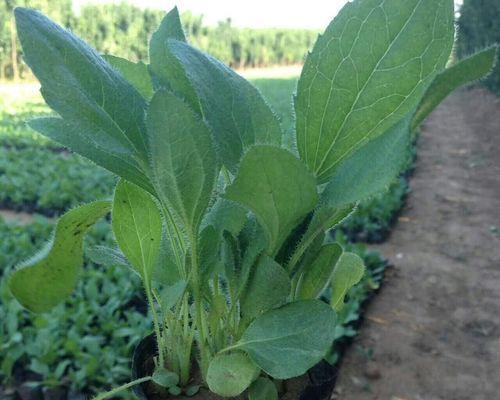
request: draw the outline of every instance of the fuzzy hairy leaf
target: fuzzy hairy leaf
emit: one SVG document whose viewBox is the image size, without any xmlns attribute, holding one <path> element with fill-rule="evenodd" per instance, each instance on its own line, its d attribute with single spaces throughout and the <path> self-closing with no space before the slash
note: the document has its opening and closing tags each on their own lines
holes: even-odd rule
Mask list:
<svg viewBox="0 0 500 400">
<path fill-rule="evenodd" d="M 148 71 L 148 66 L 140 61 L 136 63 L 130 61 L 126 59 L 111 55 L 104 55 L 103 58 L 123 76 L 147 101 L 153 96 L 154 92 L 151 77 Z"/>
<path fill-rule="evenodd" d="M 331 304 L 336 311 L 340 311 L 342 309 L 344 302 L 344 298 L 349 290 L 362 279 L 365 269 L 363 260 L 357 255 L 353 253 L 346 253 L 348 252 L 342 254 L 334 270 L 331 282 L 332 291 Z"/>
<path fill-rule="evenodd" d="M 319 300 L 303 300 L 290 303 L 280 308 L 269 311 L 258 318 L 247 328 L 237 346 L 247 352 L 255 363 L 268 374 L 277 379 L 287 379 L 301 375 L 321 360 L 331 346 L 334 338 L 334 328 L 336 320 L 336 314 L 330 306 Z"/>
<path fill-rule="evenodd" d="M 162 218 L 159 210 L 151 195 L 135 185 L 124 180 L 120 180 L 116 188 L 114 196 L 112 214 L 112 229 L 119 247 L 134 268 L 142 278 L 146 285 L 150 284 L 151 278 L 159 256 L 162 236 Z"/>
<path fill-rule="evenodd" d="M 113 157 L 121 158 L 122 153 L 126 158 L 136 158 L 145 162 L 147 158 L 146 132 L 144 118 L 146 103 L 142 96 L 112 67 L 98 54 L 80 39 L 36 11 L 23 8 L 16 8 L 15 13 L 18 35 L 22 45 L 25 60 L 41 83 L 41 92 L 48 105 L 70 124 L 75 127 L 83 124 L 84 130 L 71 132 L 82 136 L 81 140 L 88 141 L 87 149 L 94 148 L 97 153 L 108 152 Z M 68 138 L 62 144 L 69 145 L 73 141 Z M 87 152 L 83 155 L 94 160 L 91 153 Z M 80 153 L 79 147 L 73 147 L 74 152 Z"/>
<path fill-rule="evenodd" d="M 411 139 L 411 133 L 409 128 L 410 118 L 406 117 L 385 133 L 369 142 L 349 157 L 340 163 L 338 167 L 334 172 L 320 197 L 320 203 L 334 208 L 341 207 L 366 199 L 387 189 L 392 182 L 398 177 L 409 158 Z"/>
<path fill-rule="evenodd" d="M 248 321 L 269 310 L 283 305 L 286 301 L 291 289 L 291 283 L 290 278 L 282 266 L 277 263 L 270 257 L 263 255 L 255 267 L 240 302 L 242 316 Z"/>
<path fill-rule="evenodd" d="M 215 185 L 219 169 L 211 135 L 207 126 L 189 107 L 185 102 L 168 91 L 162 90 L 156 92 L 150 104 L 147 117 L 148 136 L 151 148 L 151 164 L 155 182 L 155 187 L 160 199 L 170 207 L 182 221 L 187 229 L 196 235 L 201 221 L 211 198 Z"/>
<path fill-rule="evenodd" d="M 331 243 L 323 246 L 319 251 L 315 258 L 310 265 L 307 266 L 300 279 L 296 298 L 301 299 L 317 299 L 329 285 L 333 275 L 335 267 L 342 254 L 343 250 L 339 244 L 335 243 Z"/>
<path fill-rule="evenodd" d="M 248 400 L 278 400 L 278 392 L 276 386 L 270 378 L 260 377 L 250 386 L 248 393 Z"/>
<path fill-rule="evenodd" d="M 445 65 L 451 52 L 454 34 L 453 13 L 453 0 L 358 0 L 347 4 L 318 39 L 312 51 L 307 58 L 299 81 L 295 103 L 296 117 L 297 143 L 300 155 L 311 171 L 315 173 L 320 183 L 327 182 L 340 161 L 357 149 L 365 142 L 380 135 L 415 108 L 428 85 Z"/>
<path fill-rule="evenodd" d="M 181 97 L 200 115 L 200 109 L 197 98 L 197 95 L 185 73 L 182 65 L 171 52 L 167 45 L 168 39 L 174 39 L 182 42 L 186 42 L 186 38 L 183 30 L 182 25 L 177 7 L 175 7 L 165 16 L 156 32 L 152 36 L 149 46 L 150 66 L 150 70 L 154 78 L 157 82 L 157 88 L 162 87 L 175 91 Z"/>
<path fill-rule="evenodd" d="M 47 311 L 63 301 L 71 294 L 77 282 L 83 261 L 83 238 L 88 229 L 109 212 L 110 208 L 110 201 L 98 201 L 75 208 L 63 215 L 57 223 L 53 238 L 43 250 L 31 259 L 20 265 L 18 269 L 9 277 L 9 288 L 16 299 L 28 310 L 38 313 Z"/>
<path fill-rule="evenodd" d="M 214 357 L 209 365 L 207 376 L 207 382 L 211 391 L 224 397 L 232 397 L 237 396 L 247 389 L 258 374 L 258 368 L 249 358 L 246 354 L 239 352 L 229 354 L 221 354 Z"/>
<path fill-rule="evenodd" d="M 289 234 L 315 206 L 317 202 L 316 182 L 314 178 L 307 170 L 304 164 L 292 154 L 286 150 L 271 146 L 259 145 L 251 148 L 242 159 L 238 174 L 233 184 L 226 189 L 226 198 L 240 203 L 253 212 L 267 233 L 269 240 L 269 253 L 274 255 Z"/>
<path fill-rule="evenodd" d="M 492 47 L 475 54 L 458 62 L 437 75 L 434 80 L 425 93 L 421 101 L 413 118 L 411 127 L 413 131 L 434 109 L 437 105 L 456 89 L 461 86 L 482 78 L 490 73 L 495 62 L 496 56 L 496 47 Z"/>
<path fill-rule="evenodd" d="M 185 79 L 173 71 L 169 81 L 174 91 L 183 94 L 185 99 L 194 110 L 199 109 L 203 117 L 211 128 L 213 133 L 219 157 L 223 163 L 232 173 L 236 173 L 238 164 L 245 151 L 254 144 L 269 144 L 280 145 L 282 133 L 278 120 L 256 88 L 243 78 L 216 59 L 194 48 L 183 42 L 169 39 L 167 44 L 169 51 L 173 54 L 183 67 L 184 75 L 189 81 L 196 94 L 192 95 L 185 87 Z"/>
<path fill-rule="evenodd" d="M 82 120 L 78 121 L 71 121 L 67 119 L 48 117 L 34 119 L 28 122 L 29 126 L 40 133 L 83 156 L 91 160 L 102 167 L 154 194 L 154 190 L 140 165 L 131 153 L 127 152 L 116 152 L 109 148 L 98 146 L 89 138 L 96 133 L 103 133 L 100 129 L 91 122 Z"/>
</svg>

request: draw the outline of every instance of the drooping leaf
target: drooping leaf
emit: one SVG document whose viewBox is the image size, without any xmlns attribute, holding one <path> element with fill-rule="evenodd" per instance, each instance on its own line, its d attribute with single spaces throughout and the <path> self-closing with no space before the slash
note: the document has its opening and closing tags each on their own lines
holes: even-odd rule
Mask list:
<svg viewBox="0 0 500 400">
<path fill-rule="evenodd" d="M 110 201 L 97 201 L 76 208 L 68 212 L 61 217 L 56 226 L 53 238 L 41 252 L 21 265 L 9 278 L 9 287 L 12 293 L 21 304 L 31 311 L 39 313 L 48 311 L 55 306 L 66 299 L 71 293 L 76 285 L 83 261 L 83 237 L 87 230 L 101 218 L 110 211 Z"/>
<path fill-rule="evenodd" d="M 280 145 L 282 133 L 278 120 L 256 88 L 243 78 L 220 62 L 183 42 L 169 39 L 167 44 L 170 51 L 182 65 L 185 74 L 197 96 L 192 95 L 185 87 L 185 78 L 180 79 L 177 71 L 172 68 L 172 77 L 169 81 L 174 91 L 181 93 L 193 109 L 200 109 L 200 113 L 212 129 L 219 157 L 224 165 L 234 174 L 237 170 L 237 166 L 244 152 L 251 146 L 255 144 L 269 144 Z"/>
<path fill-rule="evenodd" d="M 120 180 L 116 188 L 114 196 L 112 214 L 112 228 L 117 242 L 121 250 L 144 281 L 146 285 L 150 284 L 151 277 L 159 256 L 162 236 L 162 218 L 157 205 L 151 196 L 137 186 L 124 180 Z"/>
<path fill-rule="evenodd" d="M 437 75 L 434 80 L 425 93 L 412 120 L 411 127 L 413 131 L 435 108 L 443 100 L 452 92 L 459 87 L 480 79 L 490 73 L 495 62 L 496 56 L 496 47 L 492 47 L 475 54 L 458 62 Z"/>
<path fill-rule="evenodd" d="M 203 226 L 210 225 L 214 227 L 217 232 L 221 232 L 226 231 L 230 232 L 233 236 L 237 236 L 244 226 L 247 219 L 247 210 L 237 203 L 228 200 L 223 198 L 218 198 L 214 205 L 207 214 L 205 219 L 203 222 Z"/>
<path fill-rule="evenodd" d="M 320 203 L 333 208 L 342 207 L 368 198 L 386 190 L 394 180 L 398 177 L 409 158 L 410 153 L 411 135 L 409 127 L 410 117 L 406 117 L 385 133 L 369 142 L 338 165 L 320 197 Z"/>
<path fill-rule="evenodd" d="M 296 297 L 299 299 L 317 299 L 329 285 L 333 275 L 335 267 L 343 251 L 342 247 L 336 243 L 332 243 L 323 246 L 311 264 L 306 267 L 299 281 L 298 291 Z"/>
<path fill-rule="evenodd" d="M 268 378 L 263 377 L 259 377 L 250 387 L 248 393 L 248 400 L 278 400 L 278 392 L 275 384 Z"/>
<path fill-rule="evenodd" d="M 224 397 L 232 397 L 237 396 L 247 389 L 255 378 L 258 376 L 258 368 L 249 358 L 246 354 L 239 352 L 228 354 L 221 354 L 214 357 L 209 365 L 207 376 L 207 382 L 211 391 Z"/>
<path fill-rule="evenodd" d="M 347 4 L 318 39 L 312 51 L 307 58 L 298 85 L 295 107 L 296 113 L 297 144 L 300 155 L 311 171 L 316 174 L 320 183 L 327 182 L 340 161 L 356 150 L 368 140 L 380 135 L 415 108 L 424 92 L 435 76 L 445 66 L 451 51 L 454 34 L 454 0 L 359 0 Z"/>
<path fill-rule="evenodd" d="M 135 63 L 123 58 L 111 55 L 104 55 L 103 58 L 112 66 L 121 73 L 124 78 L 148 101 L 154 94 L 153 86 L 150 74 L 149 74 L 147 65 L 140 61 Z"/>
<path fill-rule="evenodd" d="M 147 117 L 148 135 L 151 148 L 151 163 L 155 180 L 154 184 L 159 197 L 173 210 L 182 221 L 188 231 L 196 234 L 213 192 L 219 169 L 209 129 L 204 123 L 189 107 L 186 103 L 171 93 L 164 90 L 156 92 L 150 104 Z"/>
<path fill-rule="evenodd" d="M 343 253 L 338 262 L 334 270 L 331 282 L 332 291 L 331 304 L 336 311 L 340 311 L 342 308 L 344 303 L 344 299 L 349 289 L 359 282 L 363 276 L 365 269 L 363 261 L 359 256 L 353 253 Z"/>
<path fill-rule="evenodd" d="M 334 337 L 334 328 L 336 320 L 335 311 L 327 304 L 318 300 L 303 300 L 290 303 L 280 308 L 269 311 L 258 318 L 247 328 L 237 346 L 247 352 L 255 363 L 268 374 L 277 379 L 287 379 L 301 375 L 321 360 L 332 344 Z"/>
<path fill-rule="evenodd" d="M 251 148 L 242 159 L 238 175 L 232 185 L 227 188 L 225 196 L 229 199 L 238 202 L 248 208 L 254 213 L 269 237 L 269 253 L 273 254 L 277 251 L 288 235 L 315 206 L 317 202 L 316 182 L 314 178 L 307 170 L 300 160 L 287 151 L 273 146 L 259 145 Z"/>
<path fill-rule="evenodd" d="M 179 281 L 172 285 L 164 288 L 161 294 L 161 301 L 162 309 L 168 310 L 174 307 L 177 303 L 184 293 L 187 287 L 187 282 L 183 280 L 179 280 Z"/>
<path fill-rule="evenodd" d="M 74 126 L 84 125 L 81 132 L 75 132 L 88 142 L 88 147 L 95 147 L 97 153 L 108 152 L 119 159 L 122 154 L 128 157 L 134 157 L 145 162 L 147 158 L 147 149 L 144 118 L 146 102 L 133 86 L 129 83 L 96 52 L 85 43 L 70 32 L 57 25 L 35 10 L 23 8 L 16 8 L 15 13 L 18 35 L 22 45 L 25 60 L 41 83 L 41 92 L 48 105 L 69 123 Z M 72 148 L 75 152 L 79 152 L 79 148 Z"/>
<path fill-rule="evenodd" d="M 240 302 L 242 316 L 248 321 L 269 310 L 283 305 L 286 301 L 291 289 L 291 282 L 288 275 L 281 265 L 277 263 L 270 257 L 263 255 L 255 266 L 252 274 Z"/>
</svg>

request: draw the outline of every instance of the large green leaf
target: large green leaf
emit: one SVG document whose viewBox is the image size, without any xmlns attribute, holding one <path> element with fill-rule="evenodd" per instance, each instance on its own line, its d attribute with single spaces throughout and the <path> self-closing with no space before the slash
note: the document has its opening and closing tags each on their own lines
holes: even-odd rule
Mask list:
<svg viewBox="0 0 500 400">
<path fill-rule="evenodd" d="M 207 374 L 207 382 L 211 391 L 224 397 L 232 397 L 237 396 L 247 389 L 253 381 L 258 375 L 258 368 L 249 358 L 246 354 L 240 352 L 236 352 L 231 354 L 221 354 L 214 357 L 210 363 Z"/>
<path fill-rule="evenodd" d="M 196 93 L 195 97 L 185 86 L 185 79 L 180 77 L 175 68 L 171 68 L 171 77 L 169 81 L 174 91 L 181 93 L 194 110 L 199 108 L 202 115 L 212 129 L 220 158 L 223 163 L 232 173 L 236 173 L 238 164 L 245 151 L 255 143 L 280 145 L 282 133 L 278 120 L 256 88 L 243 78 L 220 62 L 183 42 L 175 40 L 168 40 L 167 45 L 170 51 L 182 65 L 185 77 L 191 82 L 191 86 Z"/>
<path fill-rule="evenodd" d="M 148 71 L 148 66 L 141 61 L 135 63 L 123 58 L 110 55 L 104 55 L 103 58 L 118 71 L 122 74 L 122 75 L 131 85 L 135 87 L 140 94 L 147 100 L 148 100 L 152 97 L 154 92 L 151 77 Z"/>
<path fill-rule="evenodd" d="M 132 154 L 126 152 L 122 153 L 115 152 L 109 148 L 98 146 L 89 138 L 96 132 L 101 132 L 100 129 L 87 120 L 73 121 L 65 119 L 51 117 L 35 118 L 27 123 L 30 127 L 53 140 L 89 159 L 101 166 L 125 179 L 138 185 L 153 194 L 154 190 L 139 164 Z"/>
<path fill-rule="evenodd" d="M 364 274 L 365 269 L 363 260 L 357 255 L 353 253 L 343 253 L 338 262 L 334 270 L 331 282 L 332 291 L 331 304 L 336 311 L 340 311 L 342 308 L 344 303 L 344 299 L 349 289 L 360 281 Z"/>
<path fill-rule="evenodd" d="M 334 328 L 336 320 L 336 314 L 330 306 L 319 300 L 305 300 L 290 303 L 278 309 L 269 311 L 258 318 L 249 326 L 236 346 L 245 350 L 256 364 L 267 373 L 276 379 L 287 379 L 304 374 L 309 369 L 319 362 L 324 356 L 332 344 L 334 337 Z"/>
<path fill-rule="evenodd" d="M 297 145 L 301 157 L 312 171 L 318 176 L 320 183 L 328 181 L 339 162 L 371 138 L 378 136 L 415 108 L 428 85 L 445 65 L 451 52 L 454 34 L 454 0 L 359 0 L 347 4 L 320 37 L 306 60 L 298 85 L 295 107 L 296 113 Z"/>
<path fill-rule="evenodd" d="M 409 158 L 410 153 L 411 135 L 409 127 L 410 118 L 406 117 L 385 133 L 369 142 L 349 157 L 340 163 L 334 172 L 320 197 L 320 203 L 334 208 L 341 207 L 366 199 L 387 189 L 392 182 L 398 177 Z"/>
<path fill-rule="evenodd" d="M 315 258 L 310 265 L 305 266 L 304 271 L 299 280 L 298 288 L 296 298 L 301 299 L 313 299 L 318 298 L 329 285 L 333 275 L 335 267 L 343 251 L 342 247 L 336 243 L 332 243 L 323 246 L 320 250 Z"/>
<path fill-rule="evenodd" d="M 434 80 L 425 93 L 417 109 L 412 122 L 412 130 L 416 128 L 432 111 L 435 107 L 453 91 L 457 88 L 461 86 L 479 79 L 489 74 L 492 70 L 496 57 L 496 46 L 482 51 L 464 59 L 437 75 Z"/>
<path fill-rule="evenodd" d="M 288 151 L 272 146 L 261 145 L 253 147 L 247 152 L 242 160 L 238 174 L 233 184 L 226 189 L 226 198 L 241 203 L 253 212 L 267 233 L 269 240 L 269 253 L 274 255 L 289 234 L 315 206 L 317 202 L 316 182 L 314 178 L 307 170 L 304 164 Z"/>
<path fill-rule="evenodd" d="M 273 308 L 283 305 L 286 301 L 291 289 L 291 282 L 289 276 L 283 268 L 270 257 L 263 255 L 255 266 L 252 276 L 251 276 L 241 299 L 241 312 L 244 318 L 248 321 Z"/>
<path fill-rule="evenodd" d="M 63 133 L 66 135 L 77 134 L 88 142 L 88 147 L 94 147 L 98 153 L 107 152 L 118 159 L 123 155 L 129 158 L 134 157 L 145 162 L 147 158 L 147 148 L 144 118 L 146 102 L 136 89 L 131 85 L 97 53 L 80 39 L 36 11 L 23 8 L 16 8 L 15 13 L 18 35 L 22 45 L 25 60 L 41 83 L 41 92 L 48 105 L 73 126 L 84 125 L 82 132 L 74 131 Z M 79 148 L 75 147 L 71 149 L 79 153 Z M 71 139 L 67 139 L 65 145 L 71 143 Z M 92 159 L 92 154 L 83 154 Z"/>
<path fill-rule="evenodd" d="M 117 243 L 125 256 L 147 285 L 149 284 L 160 253 L 160 247 L 162 236 L 162 221 L 159 209 L 151 195 L 135 185 L 124 180 L 120 180 L 115 190 L 112 213 L 112 227 Z"/>
<path fill-rule="evenodd" d="M 148 135 L 151 148 L 151 163 L 154 177 L 156 190 L 159 196 L 181 219 L 189 231 L 196 235 L 202 218 L 211 198 L 215 185 L 219 169 L 211 135 L 207 126 L 189 107 L 185 102 L 168 91 L 161 90 L 156 92 L 150 104 L 147 117 Z"/>
<path fill-rule="evenodd" d="M 9 277 L 9 286 L 12 293 L 23 306 L 34 312 L 46 312 L 67 298 L 71 293 L 76 285 L 83 261 L 83 239 L 86 232 L 96 221 L 108 213 L 110 208 L 110 201 L 97 201 L 76 208 L 68 212 L 61 217 L 56 226 L 53 238 L 42 251 L 31 259 L 20 265 L 18 269 Z"/>
</svg>

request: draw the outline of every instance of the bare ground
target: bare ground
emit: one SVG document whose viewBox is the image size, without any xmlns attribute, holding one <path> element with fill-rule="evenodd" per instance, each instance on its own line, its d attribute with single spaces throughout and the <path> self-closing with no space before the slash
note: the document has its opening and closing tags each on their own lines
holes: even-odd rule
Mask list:
<svg viewBox="0 0 500 400">
<path fill-rule="evenodd" d="M 347 353 L 342 366 L 335 398 L 341 400 L 500 400 L 500 99 L 480 88 L 454 94 L 437 109 L 423 128 L 419 141 L 417 165 L 407 206 L 389 241 L 376 247 L 395 264 L 381 292 L 370 305 L 361 334 Z"/>
</svg>

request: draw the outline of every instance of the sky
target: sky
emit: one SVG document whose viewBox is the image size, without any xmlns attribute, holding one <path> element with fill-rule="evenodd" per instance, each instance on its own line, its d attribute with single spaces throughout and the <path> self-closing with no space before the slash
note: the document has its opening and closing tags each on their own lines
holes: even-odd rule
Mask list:
<svg viewBox="0 0 500 400">
<path fill-rule="evenodd" d="M 231 18 L 235 26 L 243 27 L 262 28 L 270 27 L 324 29 L 348 0 L 73 0 L 76 10 L 84 4 L 93 3 L 113 2 L 118 3 L 126 1 L 140 7 L 161 9 L 166 11 L 177 5 L 181 12 L 189 10 L 197 15 L 203 15 L 205 23 L 213 25 L 220 21 Z M 463 0 L 455 0 L 456 5 L 461 4 Z"/>
<path fill-rule="evenodd" d="M 236 26 L 257 28 L 270 27 L 289 27 L 319 29 L 324 28 L 338 12 L 347 1 L 343 0 L 309 0 L 305 1 L 295 0 L 127 0 L 127 2 L 143 7 L 167 10 L 177 5 L 180 11 L 190 11 L 197 15 L 204 14 L 204 21 L 208 24 L 212 24 L 230 17 Z M 81 4 L 111 2 L 119 3 L 124 0 L 73 0 L 76 10 Z"/>
</svg>

